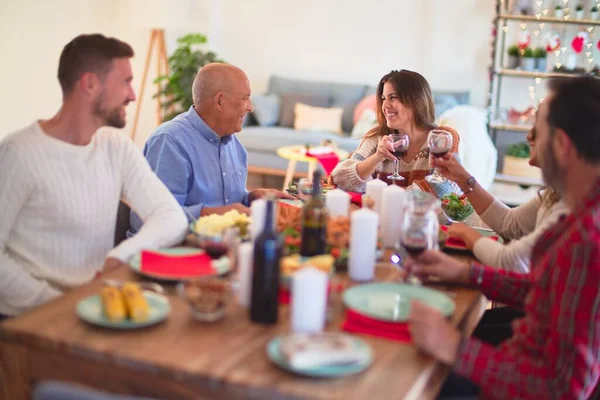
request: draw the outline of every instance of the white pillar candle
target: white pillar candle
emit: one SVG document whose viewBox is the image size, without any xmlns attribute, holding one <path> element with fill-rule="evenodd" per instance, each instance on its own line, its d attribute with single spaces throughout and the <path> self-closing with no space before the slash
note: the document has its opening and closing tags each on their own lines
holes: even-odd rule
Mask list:
<svg viewBox="0 0 600 400">
<path fill-rule="evenodd" d="M 382 192 L 384 188 L 388 186 L 384 181 L 377 179 L 367 182 L 366 187 L 366 195 L 371 197 L 375 201 L 374 210 L 381 218 L 382 206 Z"/>
<path fill-rule="evenodd" d="M 257 236 L 264 230 L 265 219 L 266 215 L 266 207 L 267 199 L 255 199 L 251 204 L 251 220 L 250 229 L 252 240 L 256 240 Z M 273 229 L 276 225 L 277 209 L 277 204 L 278 203 L 274 202 L 273 217 Z"/>
<path fill-rule="evenodd" d="M 351 212 L 351 227 L 349 265 L 349 272 L 350 278 L 356 281 L 368 281 L 373 279 L 376 258 L 377 236 L 378 231 L 379 217 L 377 213 L 365 208 Z"/>
<path fill-rule="evenodd" d="M 251 227 L 250 225 L 252 240 L 254 241 L 260 233 L 264 230 L 264 226 L 266 214 L 266 199 L 255 199 L 251 204 Z"/>
<path fill-rule="evenodd" d="M 327 296 L 328 286 L 328 278 L 326 273 L 313 267 L 307 266 L 294 274 L 292 280 L 291 297 L 291 328 L 294 333 L 317 333 L 323 330 L 326 318 Z"/>
<path fill-rule="evenodd" d="M 252 287 L 253 263 L 253 242 L 244 242 L 239 245 L 238 250 L 238 271 L 237 271 L 239 279 L 238 298 L 238 302 L 242 307 L 250 307 Z"/>
<path fill-rule="evenodd" d="M 330 190 L 326 195 L 325 204 L 328 211 L 330 217 L 342 216 L 346 217 L 348 216 L 351 198 L 349 194 L 342 190 L 338 189 Z"/>
<path fill-rule="evenodd" d="M 393 248 L 398 242 L 400 238 L 402 218 L 404 212 L 406 197 L 405 190 L 396 185 L 391 185 L 383 189 L 382 200 L 382 207 L 381 230 L 382 239 L 383 243 L 386 248 Z"/>
</svg>

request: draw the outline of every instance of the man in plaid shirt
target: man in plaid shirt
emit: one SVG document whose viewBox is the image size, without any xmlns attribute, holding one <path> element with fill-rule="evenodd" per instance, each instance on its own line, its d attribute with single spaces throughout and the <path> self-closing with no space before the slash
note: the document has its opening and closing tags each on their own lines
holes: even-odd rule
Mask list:
<svg viewBox="0 0 600 400">
<path fill-rule="evenodd" d="M 540 237 L 533 249 L 530 274 L 523 275 L 474 264 L 467 265 L 438 252 L 426 252 L 410 266 L 416 274 L 425 277 L 433 275 L 450 282 L 465 283 L 479 288 L 488 297 L 524 311 L 526 316 L 513 322 L 513 336 L 495 348 L 474 338 L 465 338 L 437 311 L 419 303 L 413 303 L 409 324 L 415 344 L 435 358 L 454 367 L 454 372 L 475 384 L 486 399 L 590 399 L 600 380 L 600 80 L 588 77 L 551 80 L 549 94 L 541 104 L 536 117 L 536 146 L 545 182 L 561 194 L 572 213 L 561 220 Z"/>
</svg>

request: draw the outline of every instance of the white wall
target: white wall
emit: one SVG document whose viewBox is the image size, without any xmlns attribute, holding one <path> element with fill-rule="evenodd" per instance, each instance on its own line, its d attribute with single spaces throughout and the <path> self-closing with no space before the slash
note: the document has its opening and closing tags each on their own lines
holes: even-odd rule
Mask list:
<svg viewBox="0 0 600 400">
<path fill-rule="evenodd" d="M 61 105 L 61 93 L 57 78 L 57 71 L 59 55 L 65 44 L 78 34 L 83 33 L 101 32 L 110 33 L 115 31 L 114 12 L 117 0 L 55 0 L 51 1 L 37 0 L 1 0 L 0 5 L 0 31 L 2 35 L 0 42 L 1 59 L 0 64 L 0 137 L 29 123 L 36 119 L 51 117 Z"/>
<path fill-rule="evenodd" d="M 247 70 L 255 93 L 264 91 L 270 75 L 277 74 L 291 77 L 363 83 L 375 85 L 381 76 L 393 69 L 407 68 L 421 72 L 430 82 L 433 89 L 471 90 L 472 104 L 485 106 L 488 84 L 487 68 L 490 62 L 490 33 L 495 1 L 490 0 L 302 0 L 176 0 L 190 2 L 190 11 L 179 17 L 177 27 L 167 29 L 167 48 L 173 50 L 176 37 L 188 32 L 209 33 L 209 41 L 222 58 Z M 38 118 L 47 118 L 60 107 L 60 91 L 56 77 L 57 62 L 62 47 L 77 34 L 84 32 L 99 32 L 117 37 L 130 43 L 137 53 L 133 61 L 135 89 L 139 91 L 150 31 L 139 20 L 130 0 L 0 0 L 0 28 L 3 32 L 0 51 L 4 56 L 1 65 L 0 96 L 0 137 Z M 136 142 L 141 146 L 155 127 L 151 96 L 155 89 L 147 85 Z M 131 129 L 135 108 L 133 102 L 128 108 L 127 134 Z M 154 62 L 150 74 L 155 75 Z"/>
<path fill-rule="evenodd" d="M 490 62 L 490 46 L 494 0 L 415 0 L 411 1 L 385 0 L 368 1 L 360 0 L 308 0 L 300 1 L 264 0 L 243 1 L 235 0 L 221 0 L 222 31 L 219 38 L 218 49 L 227 61 L 237 64 L 248 72 L 255 91 L 260 92 L 266 88 L 268 77 L 274 73 L 288 76 L 362 83 L 376 85 L 381 76 L 393 69 L 412 69 L 420 72 L 427 78 L 434 89 L 472 90 L 472 103 L 484 106 L 488 84 L 487 69 Z"/>
</svg>

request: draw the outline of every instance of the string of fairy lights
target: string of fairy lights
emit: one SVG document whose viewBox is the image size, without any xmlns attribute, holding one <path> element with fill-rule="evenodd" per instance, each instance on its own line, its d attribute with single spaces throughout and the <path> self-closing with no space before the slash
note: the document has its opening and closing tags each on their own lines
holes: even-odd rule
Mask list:
<svg viewBox="0 0 600 400">
<path fill-rule="evenodd" d="M 550 24 L 543 21 L 535 23 L 532 39 L 528 29 L 532 22 L 519 24 L 519 31 L 516 32 L 520 42 L 519 48 L 522 56 L 532 41 L 536 41 L 536 46 L 540 46 L 540 38 L 546 37 L 547 43 L 545 46 L 548 53 L 555 56 L 554 66 L 560 71 L 564 64 L 562 60 L 568 49 L 565 43 L 561 43 L 560 38 L 555 31 L 551 31 Z M 581 7 L 573 8 L 571 0 L 559 0 L 553 15 L 549 15 L 548 0 L 536 0 L 534 4 L 533 14 L 537 20 L 554 17 L 566 21 L 574 19 L 573 12 L 581 11 Z M 585 54 L 585 58 L 590 67 L 594 65 L 594 49 L 592 48 L 596 42 L 596 30 L 594 26 L 588 26 L 580 30 L 576 35 L 572 46 L 583 45 L 577 48 L 576 54 L 581 53 Z M 541 77 L 536 77 L 533 84 L 528 86 L 529 95 L 533 104 L 538 105 L 543 99 L 542 97 L 536 103 L 537 92 L 537 88 L 542 82 Z M 595 7 L 600 10 L 600 0 L 594 0 Z M 509 27 L 506 24 L 502 29 L 506 35 L 509 31 Z M 506 0 L 500 0 L 501 8 L 503 7 Z M 563 38 L 567 27 L 563 27 Z M 597 45 L 600 51 L 600 40 Z M 580 43 L 575 43 L 575 40 L 580 40 Z"/>
</svg>

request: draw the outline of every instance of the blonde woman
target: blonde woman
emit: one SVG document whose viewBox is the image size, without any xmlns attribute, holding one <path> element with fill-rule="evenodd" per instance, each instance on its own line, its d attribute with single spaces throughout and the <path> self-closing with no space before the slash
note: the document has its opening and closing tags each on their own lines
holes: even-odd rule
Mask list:
<svg viewBox="0 0 600 400">
<path fill-rule="evenodd" d="M 512 209 L 503 204 L 475 182 L 467 171 L 450 155 L 436 161 L 443 175 L 457 183 L 466 195 L 481 218 L 485 223 L 502 236 L 512 240 L 508 244 L 504 245 L 482 235 L 474 229 L 462 223 L 455 223 L 449 227 L 448 232 L 451 236 L 461 238 L 483 264 L 517 272 L 529 273 L 531 252 L 536 241 L 541 234 L 557 222 L 560 217 L 566 215 L 569 211 L 557 192 L 550 188 L 541 189 L 539 195 L 522 205 Z M 539 168 L 536 149 L 534 143 L 536 132 L 534 126 L 527 136 L 531 151 L 529 164 Z"/>
</svg>

